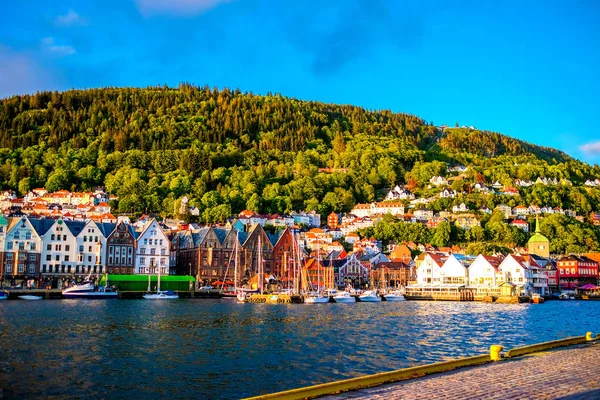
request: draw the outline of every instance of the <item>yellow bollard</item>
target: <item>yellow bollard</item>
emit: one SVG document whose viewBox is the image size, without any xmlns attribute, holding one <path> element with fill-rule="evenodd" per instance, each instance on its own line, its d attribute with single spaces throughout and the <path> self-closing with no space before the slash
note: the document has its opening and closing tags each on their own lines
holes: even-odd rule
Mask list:
<svg viewBox="0 0 600 400">
<path fill-rule="evenodd" d="M 493 361 L 499 361 L 502 357 L 500 353 L 504 348 L 503 346 L 497 345 L 494 345 L 490 346 L 490 359 Z"/>
<path fill-rule="evenodd" d="M 591 332 L 587 332 L 586 335 L 586 341 L 590 341 L 594 340 L 593 333 Z"/>
</svg>

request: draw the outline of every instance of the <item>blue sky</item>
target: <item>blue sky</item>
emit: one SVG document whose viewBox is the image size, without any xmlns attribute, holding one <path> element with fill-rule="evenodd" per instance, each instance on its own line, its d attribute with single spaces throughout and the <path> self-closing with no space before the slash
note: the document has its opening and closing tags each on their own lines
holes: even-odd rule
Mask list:
<svg viewBox="0 0 600 400">
<path fill-rule="evenodd" d="M 600 2 L 593 0 L 554 1 L 452 0 L 447 1 L 323 0 L 286 1 L 268 0 L 164 0 L 46 1 L 33 0 L 5 3 L 0 14 L 0 97 L 40 90 L 120 86 L 176 85 L 183 81 L 199 85 L 236 88 L 260 94 L 271 92 L 302 99 L 359 105 L 371 109 L 383 109 L 414 114 L 438 125 L 473 125 L 541 145 L 558 148 L 579 159 L 592 163 L 600 163 L 600 132 L 596 130 L 600 88 Z"/>
</svg>

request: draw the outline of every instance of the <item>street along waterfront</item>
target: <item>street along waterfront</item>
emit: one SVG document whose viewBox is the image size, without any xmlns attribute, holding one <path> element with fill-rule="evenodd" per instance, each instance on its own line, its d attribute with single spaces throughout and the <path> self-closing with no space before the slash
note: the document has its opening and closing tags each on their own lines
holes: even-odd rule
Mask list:
<svg viewBox="0 0 600 400">
<path fill-rule="evenodd" d="M 341 304 L 329 304 L 318 307 L 292 304 L 240 304 L 225 300 L 202 300 L 163 302 L 119 301 L 98 302 L 69 300 L 47 302 L 0 302 L 0 334 L 3 350 L 0 359 L 0 385 L 5 396 L 30 398 L 42 396 L 101 398 L 163 397 L 178 398 L 237 398 L 282 390 L 487 352 L 491 344 L 501 344 L 509 348 L 582 334 L 588 331 L 600 332 L 600 302 L 585 301 L 549 302 L 543 305 L 442 302 L 397 302 Z"/>
</svg>

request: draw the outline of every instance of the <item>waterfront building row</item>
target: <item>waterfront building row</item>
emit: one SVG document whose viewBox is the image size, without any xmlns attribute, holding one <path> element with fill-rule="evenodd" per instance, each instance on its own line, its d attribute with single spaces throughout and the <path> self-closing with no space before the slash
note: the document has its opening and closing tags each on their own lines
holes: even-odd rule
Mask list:
<svg viewBox="0 0 600 400">
<path fill-rule="evenodd" d="M 149 219 L 137 231 L 134 226 L 122 222 L 118 224 L 92 221 L 72 221 L 60 219 L 39 219 L 22 216 L 8 218 L 0 217 L 0 279 L 30 278 L 65 278 L 104 273 L 122 273 L 155 274 L 159 272 L 165 274 L 174 273 L 170 269 L 170 242 L 159 223 L 153 219 Z"/>
</svg>

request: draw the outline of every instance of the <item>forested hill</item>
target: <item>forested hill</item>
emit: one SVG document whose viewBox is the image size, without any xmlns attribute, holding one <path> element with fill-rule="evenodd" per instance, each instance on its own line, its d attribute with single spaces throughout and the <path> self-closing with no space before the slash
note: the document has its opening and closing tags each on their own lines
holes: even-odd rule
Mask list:
<svg viewBox="0 0 600 400">
<path fill-rule="evenodd" d="M 32 188 L 83 190 L 102 185 L 120 198 L 118 209 L 122 211 L 153 211 L 171 215 L 177 209 L 177 200 L 185 195 L 202 210 L 205 221 L 220 220 L 245 208 L 261 212 L 281 213 L 293 210 L 314 209 L 322 213 L 348 211 L 355 203 L 380 200 L 380 190 L 411 181 L 413 189 L 424 188 L 432 174 L 446 174 L 446 164 L 471 166 L 465 181 L 483 178 L 510 184 L 514 179 L 567 178 L 576 183 L 600 176 L 599 171 L 556 150 L 532 145 L 500 134 L 460 128 L 440 131 L 417 116 L 387 111 L 370 111 L 359 107 L 297 100 L 277 95 L 260 96 L 227 89 L 220 90 L 181 84 L 178 88 L 154 87 L 142 89 L 116 88 L 46 92 L 0 100 L 0 185 L 23 194 Z"/>
</svg>

